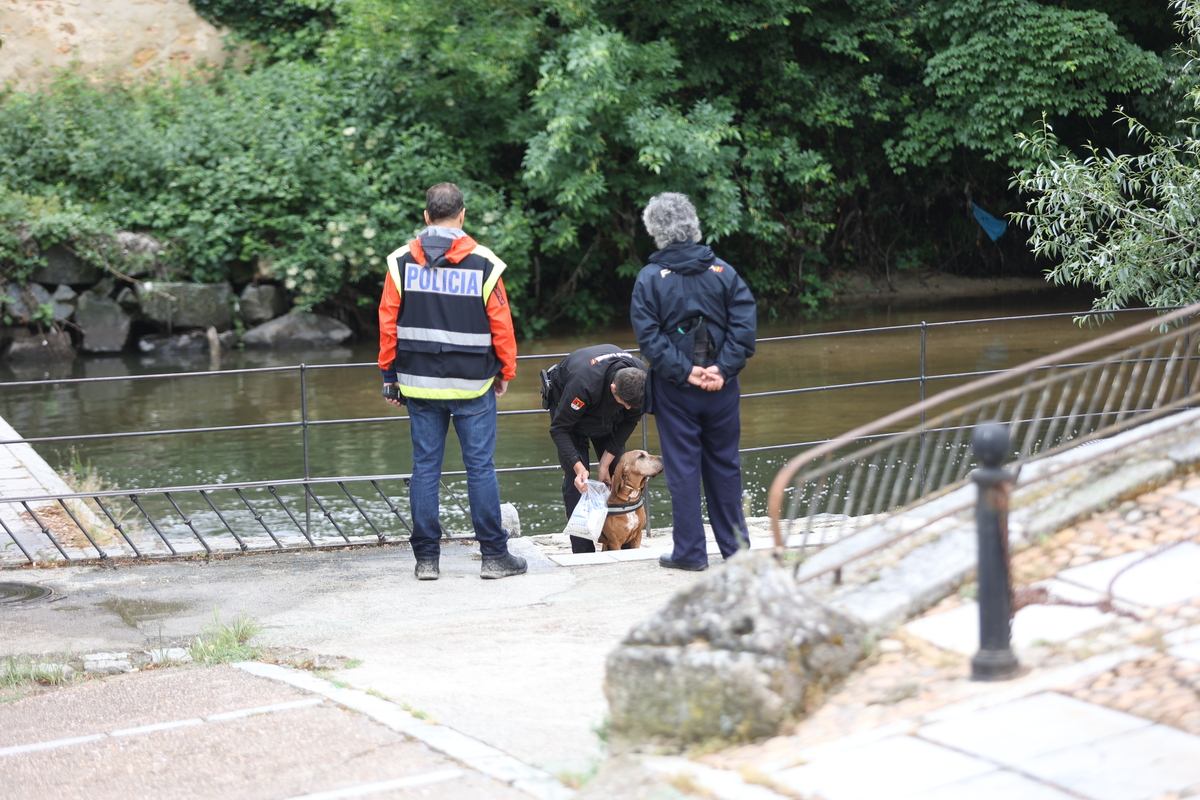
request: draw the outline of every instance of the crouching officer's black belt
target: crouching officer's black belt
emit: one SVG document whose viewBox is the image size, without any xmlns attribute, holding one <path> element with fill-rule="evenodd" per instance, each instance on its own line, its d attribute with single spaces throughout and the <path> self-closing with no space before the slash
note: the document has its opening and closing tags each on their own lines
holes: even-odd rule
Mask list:
<svg viewBox="0 0 1200 800">
<path fill-rule="evenodd" d="M 551 374 L 559 366 L 556 364 L 548 370 L 543 370 L 539 371 L 541 395 L 541 407 L 546 410 L 550 409 L 553 404 Z"/>
<path fill-rule="evenodd" d="M 641 495 L 637 500 L 618 506 L 608 506 L 607 513 L 609 516 L 626 514 L 635 511 L 644 506 L 645 500 L 645 495 Z"/>
</svg>

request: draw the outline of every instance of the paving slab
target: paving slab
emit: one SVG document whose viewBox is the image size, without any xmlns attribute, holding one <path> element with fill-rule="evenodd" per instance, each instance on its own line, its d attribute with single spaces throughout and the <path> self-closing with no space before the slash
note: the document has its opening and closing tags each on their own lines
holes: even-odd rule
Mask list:
<svg viewBox="0 0 1200 800">
<path fill-rule="evenodd" d="M 1200 545 L 1190 542 L 1184 542 L 1148 556 L 1145 552 L 1133 552 L 1066 570 L 1059 574 L 1058 578 L 1100 592 L 1106 592 L 1111 582 L 1115 597 L 1140 605 L 1160 608 L 1168 605 L 1186 602 L 1200 596 Z"/>
<path fill-rule="evenodd" d="M 1171 655 L 1181 659 L 1200 662 L 1200 642 L 1192 642 L 1185 644 L 1177 645 L 1169 648 L 1168 651 Z"/>
<path fill-rule="evenodd" d="M 1194 642 L 1200 642 L 1200 625 L 1194 625 L 1169 632 L 1164 635 L 1164 641 L 1170 645 L 1177 645 L 1188 644 Z"/>
<path fill-rule="evenodd" d="M 1177 792 L 1200 786 L 1200 738 L 1162 725 L 1156 724 L 1067 748 L 1019 763 L 1021 771 L 1093 800 L 1148 800 L 1162 793 Z"/>
<path fill-rule="evenodd" d="M 670 552 L 668 548 L 640 548 L 636 549 L 610 551 L 609 554 L 615 562 L 621 563 L 632 561 L 656 561 L 661 554 Z"/>
<path fill-rule="evenodd" d="M 192 638 L 211 622 L 216 608 L 224 624 L 242 613 L 264 626 L 257 641 L 265 646 L 291 647 L 362 662 L 339 672 L 338 678 L 359 689 L 371 689 L 551 774 L 564 770 L 583 773 L 604 753 L 596 732 L 608 714 L 603 692 L 604 658 L 635 624 L 699 578 L 699 574 L 662 569 L 652 562 L 635 561 L 614 569 L 564 569 L 551 564 L 531 541 L 516 539 L 510 547 L 530 561 L 529 573 L 499 581 L 480 581 L 478 549 L 473 543 L 447 543 L 443 548 L 440 581 L 418 582 L 412 577 L 412 552 L 406 545 L 348 551 L 307 551 L 192 562 L 177 561 L 131 565 L 83 565 L 15 573 L 54 590 L 54 601 L 0 607 L 0 657 L 10 654 L 148 650 Z"/>
<path fill-rule="evenodd" d="M 1076 796 L 1064 792 L 1040 782 L 1007 770 L 1000 770 L 921 792 L 909 796 L 910 800 L 1079 800 Z"/>
<path fill-rule="evenodd" d="M 1176 498 L 1200 507 L 1200 489 L 1181 490 L 1172 496 Z"/>
<path fill-rule="evenodd" d="M 1034 758 L 1117 734 L 1151 726 L 1150 721 L 1071 698 L 1051 691 L 920 728 L 918 735 L 925 739 L 1006 765 L 1016 765 Z"/>
<path fill-rule="evenodd" d="M 604 552 L 596 552 L 594 553 L 580 553 L 560 554 L 550 555 L 549 559 L 560 566 L 583 566 L 616 563 L 614 558 L 608 553 Z"/>
<path fill-rule="evenodd" d="M 206 717 L 239 709 L 299 700 L 309 696 L 281 683 L 249 675 L 226 665 L 204 669 L 173 669 L 153 670 L 90 681 L 12 703 L 0 704 L 0 747 L 5 747 L 148 725 L 165 720 Z"/>
<path fill-rule="evenodd" d="M 399 798 L 423 797 L 444 800 L 534 800 L 530 794 L 472 770 L 365 717 L 327 703 L 273 714 L 258 714 L 210 724 L 196 719 L 192 724 L 151 726 L 123 737 L 110 736 L 56 748 L 2 756 L 0 798 L 16 800 L 31 798 L 87 798 L 91 800 L 126 800 L 131 797 L 210 798 L 231 800 L 311 796 Z"/>
<path fill-rule="evenodd" d="M 937 787 L 995 771 L 997 765 L 909 736 L 895 736 L 835 753 L 808 764 L 776 773 L 773 779 L 803 795 L 813 795 L 828 800 L 878 800 L 882 798 L 905 798 Z"/>
<path fill-rule="evenodd" d="M 1014 617 L 1012 628 L 1012 645 L 1017 648 L 1025 648 L 1039 644 L 1064 642 L 1081 634 L 1107 625 L 1116 618 L 1113 614 L 1104 613 L 1094 608 L 1054 605 L 1034 605 L 1020 609 Z M 976 603 L 968 602 L 946 612 L 921 618 L 905 625 L 907 631 L 944 649 L 972 656 L 979 650 L 979 611 Z"/>
</svg>

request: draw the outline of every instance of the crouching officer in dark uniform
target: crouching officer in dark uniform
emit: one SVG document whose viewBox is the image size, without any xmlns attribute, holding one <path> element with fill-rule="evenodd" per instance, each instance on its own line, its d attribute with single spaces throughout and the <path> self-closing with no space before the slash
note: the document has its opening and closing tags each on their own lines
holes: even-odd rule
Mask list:
<svg viewBox="0 0 1200 800">
<path fill-rule="evenodd" d="M 550 434 L 556 445 L 564 474 L 562 493 L 568 519 L 586 490 L 590 473 L 589 440 L 599 459 L 598 481 L 608 484 L 611 480 L 610 467 L 625 452 L 625 444 L 640 419 L 647 367 L 640 359 L 613 345 L 601 344 L 576 350 L 542 375 L 543 407 L 549 409 L 551 416 Z M 572 552 L 595 552 L 595 544 L 588 539 L 571 536 Z"/>
</svg>

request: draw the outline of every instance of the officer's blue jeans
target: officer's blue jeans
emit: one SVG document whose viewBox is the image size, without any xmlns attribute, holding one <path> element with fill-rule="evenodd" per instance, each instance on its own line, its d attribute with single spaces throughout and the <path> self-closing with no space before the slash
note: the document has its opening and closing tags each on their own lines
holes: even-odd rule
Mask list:
<svg viewBox="0 0 1200 800">
<path fill-rule="evenodd" d="M 749 546 L 742 504 L 742 482 L 738 449 L 740 438 L 739 384 L 735 376 L 718 391 L 709 392 L 694 386 L 677 387 L 657 378 L 653 386 L 654 412 L 662 453 L 665 475 L 673 506 L 673 561 L 693 568 L 708 564 L 702 514 L 700 489 L 703 484 L 709 518 L 720 552 L 727 559 L 741 547 Z"/>
<path fill-rule="evenodd" d="M 469 505 L 474 530 L 482 554 L 488 558 L 507 554 L 507 536 L 502 529 L 498 480 L 494 466 L 497 426 L 497 408 L 495 393 L 490 390 L 479 397 L 465 400 L 436 400 L 409 398 L 407 402 L 413 448 L 413 467 L 410 485 L 410 502 L 413 520 L 412 546 L 416 559 L 435 559 L 440 554 L 439 486 L 448 427 L 452 419 L 460 442 L 467 478 Z"/>
</svg>

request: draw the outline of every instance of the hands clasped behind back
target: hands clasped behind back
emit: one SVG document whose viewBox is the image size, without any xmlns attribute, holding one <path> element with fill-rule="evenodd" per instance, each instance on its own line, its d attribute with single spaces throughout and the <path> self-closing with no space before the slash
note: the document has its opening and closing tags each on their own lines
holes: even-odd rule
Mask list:
<svg viewBox="0 0 1200 800">
<path fill-rule="evenodd" d="M 687 379 L 688 384 L 694 385 L 707 391 L 718 391 L 724 387 L 724 378 L 716 364 L 705 368 L 694 365 Z"/>
</svg>

